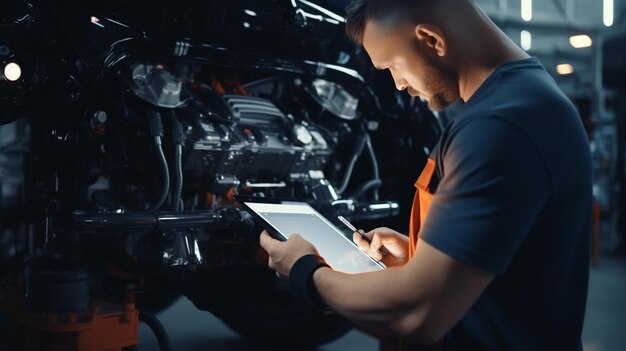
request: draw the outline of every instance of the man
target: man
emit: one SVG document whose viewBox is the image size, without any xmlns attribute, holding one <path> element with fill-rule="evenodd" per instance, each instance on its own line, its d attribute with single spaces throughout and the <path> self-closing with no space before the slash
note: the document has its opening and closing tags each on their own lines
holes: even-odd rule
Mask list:
<svg viewBox="0 0 626 351">
<path fill-rule="evenodd" d="M 378 272 L 348 275 L 326 267 L 314 247 L 296 234 L 286 242 L 275 241 L 265 231 L 261 235 L 261 245 L 270 253 L 269 266 L 280 274 L 289 277 L 295 291 L 305 286 L 309 299 L 320 299 L 331 308 L 359 325 L 405 339 L 414 344 L 432 344 L 442 340 L 448 350 L 581 350 L 581 335 L 587 291 L 591 218 L 591 168 L 588 142 L 577 112 L 539 62 L 520 49 L 497 28 L 471 0 L 354 0 L 348 8 L 347 31 L 352 40 L 362 43 L 376 68 L 390 70 L 398 90 L 426 99 L 432 110 L 440 110 L 460 98 L 464 104 L 459 113 L 446 128 L 428 166 L 420 177 L 411 220 L 412 241 L 391 229 L 379 228 L 366 234 L 373 240 L 370 245 L 355 234 L 355 243 L 373 257 L 386 263 L 390 268 Z M 391 254 L 383 258 L 378 250 L 383 247 Z"/>
</svg>

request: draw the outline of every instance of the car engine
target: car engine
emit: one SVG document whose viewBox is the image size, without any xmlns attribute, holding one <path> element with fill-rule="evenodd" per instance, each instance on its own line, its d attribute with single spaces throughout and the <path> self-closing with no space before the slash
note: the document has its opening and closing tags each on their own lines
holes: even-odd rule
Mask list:
<svg viewBox="0 0 626 351">
<path fill-rule="evenodd" d="M 305 201 L 330 219 L 340 215 L 369 227 L 394 221 L 403 223 L 412 199 L 412 182 L 441 131 L 444 116 L 433 116 L 420 101 L 393 92 L 390 79 L 370 70 L 361 50 L 343 39 L 340 10 L 307 1 L 192 1 L 152 8 L 143 2 L 63 2 L 14 0 L 0 16 L 0 67 L 20 68 L 18 79 L 0 78 L 0 326 L 9 332 L 4 337 L 27 351 L 52 343 L 61 350 L 95 350 L 67 346 L 94 339 L 117 350 L 137 344 L 137 324 L 142 320 L 162 335 L 155 314 L 183 294 L 199 308 L 215 314 L 234 330 L 260 343 L 276 344 L 276 335 L 293 335 L 281 339 L 285 345 L 315 345 L 339 337 L 351 327 L 340 315 L 317 312 L 291 299 L 285 282 L 267 268 L 267 255 L 258 247 L 258 235 L 263 229 L 236 203 L 235 194 Z M 310 58 L 297 48 L 309 45 Z M 268 33 L 278 36 L 274 40 L 260 39 Z M 299 331 L 316 329 L 306 338 Z"/>
</svg>

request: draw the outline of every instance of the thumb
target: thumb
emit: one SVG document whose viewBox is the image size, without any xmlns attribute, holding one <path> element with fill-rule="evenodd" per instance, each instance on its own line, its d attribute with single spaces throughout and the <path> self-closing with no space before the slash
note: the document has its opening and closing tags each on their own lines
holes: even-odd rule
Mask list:
<svg viewBox="0 0 626 351">
<path fill-rule="evenodd" d="M 260 246 L 264 249 L 269 253 L 273 249 L 275 245 L 278 240 L 274 239 L 265 229 L 260 235 Z"/>
</svg>

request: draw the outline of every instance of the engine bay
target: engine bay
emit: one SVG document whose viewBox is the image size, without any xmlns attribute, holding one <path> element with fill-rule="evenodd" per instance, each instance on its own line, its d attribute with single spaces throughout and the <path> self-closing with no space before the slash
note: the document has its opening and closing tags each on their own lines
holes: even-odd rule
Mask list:
<svg viewBox="0 0 626 351">
<path fill-rule="evenodd" d="M 253 43 L 247 48 L 230 45 L 230 35 L 241 35 L 241 28 L 199 38 L 185 37 L 181 19 L 195 20 L 184 6 L 162 18 L 169 26 L 156 33 L 151 23 L 137 24 L 130 5 L 118 5 L 118 12 L 103 13 L 100 4 L 78 5 L 69 0 L 58 8 L 46 1 L 34 2 L 16 1 L 0 22 L 0 48 L 6 47 L 9 53 L 0 59 L 22 65 L 22 77 L 14 82 L 0 81 L 0 257 L 0 316 L 8 315 L 14 340 L 33 340 L 24 349 L 34 349 L 50 340 L 47 332 L 60 333 L 67 343 L 103 335 L 93 321 L 108 321 L 122 340 L 110 341 L 133 346 L 138 321 L 154 321 L 153 314 L 184 294 L 200 309 L 213 313 L 242 335 L 263 342 L 274 342 L 274 335 L 292 332 L 285 344 L 317 344 L 345 333 L 350 327 L 342 317 L 312 311 L 290 299 L 286 283 L 277 279 L 267 267 L 267 257 L 257 243 L 262 228 L 234 201 L 235 194 L 305 201 L 328 218 L 340 216 L 369 226 L 380 223 L 406 223 L 416 171 L 425 161 L 445 121 L 429 112 L 422 102 L 394 93 L 380 93 L 391 85 L 390 77 L 356 70 L 365 62 L 361 50 L 337 38 L 316 44 L 325 45 L 324 54 L 302 59 L 301 53 Z M 259 23 L 246 22 L 256 31 L 247 41 L 284 24 L 272 21 L 273 15 L 288 16 L 287 25 L 303 43 L 314 42 L 319 35 L 342 30 L 341 22 L 317 7 L 290 1 L 243 1 Z M 215 1 L 189 8 L 207 7 L 242 16 L 240 8 Z M 309 340 L 297 339 L 298 330 L 313 326 L 321 331 Z M 210 26 L 232 27 L 232 17 L 218 20 L 209 15 Z M 23 45 L 11 39 L 16 36 L 37 38 Z"/>
</svg>

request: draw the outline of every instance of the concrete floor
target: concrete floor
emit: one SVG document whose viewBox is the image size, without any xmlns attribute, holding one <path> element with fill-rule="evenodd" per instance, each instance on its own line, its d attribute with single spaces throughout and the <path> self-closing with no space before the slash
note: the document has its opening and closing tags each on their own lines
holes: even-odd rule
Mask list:
<svg viewBox="0 0 626 351">
<path fill-rule="evenodd" d="M 172 306 L 158 316 L 169 334 L 173 351 L 238 351 L 242 350 L 253 351 L 261 350 L 249 344 L 226 326 L 218 319 L 209 313 L 197 310 L 190 301 L 185 298 L 181 298 Z M 378 344 L 376 340 L 360 332 L 353 330 L 334 342 L 323 345 L 316 351 L 337 351 L 342 350 L 377 351 Z M 142 324 L 139 331 L 141 343 L 138 351 L 152 351 L 159 350 L 158 343 L 150 330 Z"/>
<path fill-rule="evenodd" d="M 626 259 L 606 256 L 601 257 L 600 266 L 591 270 L 588 306 L 583 336 L 584 350 L 589 351 L 616 351 L 626 349 Z M 169 333 L 174 351 L 217 350 L 224 351 L 253 350 L 254 346 L 248 344 L 219 320 L 207 312 L 197 310 L 187 298 L 181 298 L 172 306 L 158 315 L 159 318 Z M 347 350 L 374 351 L 379 348 L 376 340 L 358 331 L 354 330 L 337 340 L 319 347 L 317 351 L 343 351 Z M 158 350 L 158 345 L 152 333 L 145 325 L 141 325 L 139 351 L 151 351 Z"/>
</svg>

